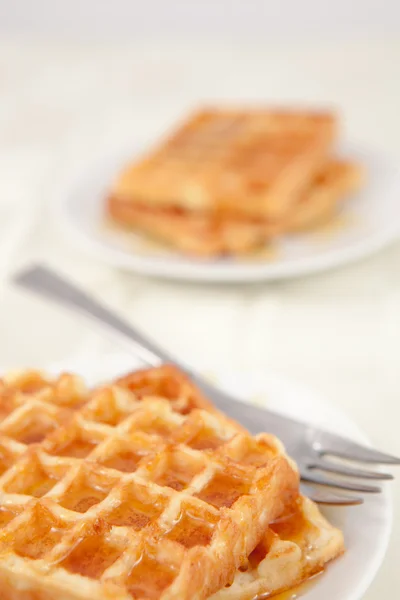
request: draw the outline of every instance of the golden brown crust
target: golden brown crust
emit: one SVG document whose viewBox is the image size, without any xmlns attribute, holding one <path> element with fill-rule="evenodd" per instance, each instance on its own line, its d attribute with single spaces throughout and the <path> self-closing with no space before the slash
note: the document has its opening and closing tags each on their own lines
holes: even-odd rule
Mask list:
<svg viewBox="0 0 400 600">
<path fill-rule="evenodd" d="M 297 586 L 313 576 L 323 571 L 327 563 L 341 555 L 344 550 L 343 534 L 327 522 L 313 502 L 301 496 L 296 503 L 272 525 L 267 530 L 262 540 L 250 556 L 247 569 L 237 572 L 231 586 L 222 589 L 212 596 L 209 600 L 252 600 L 256 597 L 268 597 L 283 591 Z"/>
<path fill-rule="evenodd" d="M 156 368 L 151 368 L 134 371 L 116 380 L 116 385 L 123 387 L 134 393 L 136 397 L 141 398 L 150 395 L 156 395 L 170 400 L 174 410 L 183 414 L 187 414 L 195 409 L 203 409 L 212 412 L 217 410 L 210 400 L 208 400 L 183 372 L 172 364 L 166 364 Z"/>
</svg>

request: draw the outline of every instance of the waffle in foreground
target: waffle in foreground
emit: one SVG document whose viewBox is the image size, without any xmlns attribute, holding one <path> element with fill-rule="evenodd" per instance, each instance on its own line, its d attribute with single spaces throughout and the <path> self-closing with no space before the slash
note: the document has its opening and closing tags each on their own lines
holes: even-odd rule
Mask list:
<svg viewBox="0 0 400 600">
<path fill-rule="evenodd" d="M 260 590 L 267 589 L 264 574 L 265 558 L 272 558 L 273 545 L 265 543 L 270 531 L 291 506 L 299 506 L 297 472 L 274 436 L 264 434 L 252 437 L 240 426 L 217 411 L 180 372 L 170 366 L 135 373 L 111 385 L 88 392 L 78 378 L 68 375 L 49 381 L 33 372 L 3 379 L 0 388 L 0 585 L 2 600 L 86 600 L 205 599 L 216 593 L 224 594 L 242 589 L 234 598 L 245 598 L 254 581 L 243 584 L 239 570 L 251 565 L 246 574 L 253 573 Z M 279 586 L 288 587 L 300 579 L 291 575 L 282 579 Z M 265 557 L 258 568 L 253 559 L 256 546 Z M 320 551 L 320 566 L 334 556 Z M 278 532 L 282 544 L 286 536 Z"/>
<path fill-rule="evenodd" d="M 333 114 L 302 111 L 275 111 L 271 110 L 235 111 L 212 109 L 197 113 L 187 121 L 169 138 L 144 159 L 127 167 L 116 180 L 107 198 L 107 213 L 117 223 L 126 228 L 143 232 L 187 253 L 200 256 L 215 256 L 227 254 L 244 254 L 261 247 L 270 239 L 285 232 L 306 228 L 335 210 L 341 200 L 359 186 L 358 168 L 354 164 L 328 156 L 336 134 L 336 122 Z"/>
</svg>

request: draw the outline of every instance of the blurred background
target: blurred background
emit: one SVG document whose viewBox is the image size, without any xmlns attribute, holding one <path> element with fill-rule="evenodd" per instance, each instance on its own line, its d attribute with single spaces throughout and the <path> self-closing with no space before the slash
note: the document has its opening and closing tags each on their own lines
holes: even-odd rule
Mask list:
<svg viewBox="0 0 400 600">
<path fill-rule="evenodd" d="M 294 1 L 286 0 L 277 3 L 266 0 L 253 0 L 244 3 L 239 0 L 199 1 L 174 0 L 170 1 L 150 0 L 143 2 L 136 0 L 115 0 L 111 2 L 104 0 L 73 0 L 64 3 L 47 0 L 19 0 L 11 1 L 3 0 L 0 8 L 1 30 L 8 31 L 56 35 L 79 36 L 85 39 L 99 37 L 111 39 L 115 38 L 132 41 L 132 38 L 182 35 L 219 36 L 259 37 L 260 39 L 299 36 L 319 37 L 363 34 L 367 35 L 397 33 L 400 22 L 400 8 L 397 0 L 355 0 L 351 2 L 340 0 L 333 2 L 313 0 Z"/>
<path fill-rule="evenodd" d="M 343 117 L 346 137 L 400 160 L 400 3 L 396 0 L 279 0 L 196 0 L 71 0 L 62 3 L 49 0 L 0 0 L 0 330 L 2 338 L 0 365 L 11 366 L 45 363 L 79 353 L 100 353 L 108 344 L 59 311 L 18 295 L 5 284 L 8 274 L 28 260 L 47 259 L 137 324 L 174 353 L 197 366 L 269 369 L 307 383 L 342 408 L 367 432 L 374 444 L 400 455 L 398 431 L 400 378 L 399 362 L 400 340 L 400 247 L 398 243 L 359 264 L 310 278 L 250 286 L 195 285 L 164 282 L 120 273 L 83 254 L 58 233 L 51 206 L 74 174 L 128 143 L 153 139 L 187 110 L 204 101 L 238 101 L 337 107 Z M 397 522 L 388 559 L 365 600 L 381 600 L 400 580 L 395 565 L 400 547 L 400 531 Z"/>
</svg>

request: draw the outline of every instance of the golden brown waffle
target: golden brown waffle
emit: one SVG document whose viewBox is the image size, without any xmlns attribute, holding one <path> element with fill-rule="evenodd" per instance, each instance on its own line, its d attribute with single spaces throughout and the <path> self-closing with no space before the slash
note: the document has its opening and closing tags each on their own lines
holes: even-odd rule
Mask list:
<svg viewBox="0 0 400 600">
<path fill-rule="evenodd" d="M 108 211 L 114 220 L 125 226 L 142 231 L 171 245 L 176 247 L 184 252 L 200 256 L 210 256 L 228 254 L 239 255 L 253 251 L 263 246 L 270 239 L 290 231 L 299 231 L 314 227 L 333 215 L 344 198 L 358 188 L 360 181 L 360 169 L 353 163 L 331 159 L 319 168 L 306 189 L 300 194 L 290 211 L 279 218 L 271 219 L 231 216 L 216 216 L 211 213 L 164 207 L 154 207 L 143 204 L 122 201 L 115 197 L 110 197 L 108 201 Z"/>
<path fill-rule="evenodd" d="M 0 389 L 0 457 L 3 472 L 0 479 L 0 587 L 2 600 L 107 600 L 204 599 L 232 581 L 238 568 L 247 564 L 247 558 L 260 541 L 269 523 L 275 520 L 298 495 L 298 474 L 274 436 L 264 434 L 252 437 L 238 425 L 218 412 L 181 373 L 171 366 L 137 373 L 89 394 L 78 379 L 67 374 L 51 382 L 32 372 L 3 380 Z"/>
<path fill-rule="evenodd" d="M 300 497 L 294 505 L 273 524 L 269 526 L 262 540 L 251 554 L 247 566 L 237 571 L 232 585 L 225 587 L 212 596 L 209 600 L 252 600 L 266 598 L 299 585 L 315 575 L 323 571 L 328 562 L 340 556 L 344 550 L 343 534 L 331 525 L 321 514 L 317 506 L 309 499 Z"/>
<path fill-rule="evenodd" d="M 126 168 L 114 184 L 110 195 L 122 202 L 142 203 L 150 207 L 167 207 L 196 211 L 253 216 L 265 218 L 284 214 L 295 201 L 300 190 L 307 186 L 310 179 L 324 160 L 336 133 L 335 117 L 330 113 L 319 113 L 307 111 L 261 110 L 227 110 L 211 109 L 200 111 L 190 118 L 168 139 L 141 161 Z"/>
</svg>

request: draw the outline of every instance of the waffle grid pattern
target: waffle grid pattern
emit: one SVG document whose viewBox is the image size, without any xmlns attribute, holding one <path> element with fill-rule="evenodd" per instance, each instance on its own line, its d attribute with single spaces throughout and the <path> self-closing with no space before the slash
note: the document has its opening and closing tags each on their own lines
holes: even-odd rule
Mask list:
<svg viewBox="0 0 400 600">
<path fill-rule="evenodd" d="M 253 438 L 239 426 L 215 410 L 174 367 L 164 367 L 134 374 L 112 385 L 88 393 L 78 378 L 66 374 L 51 382 L 34 372 L 3 380 L 1 385 L 0 460 L 0 586 L 4 600 L 75 600 L 93 598 L 103 600 L 203 599 L 232 581 L 237 568 L 244 564 L 270 523 L 298 491 L 298 476 L 275 437 L 262 434 Z"/>
</svg>

